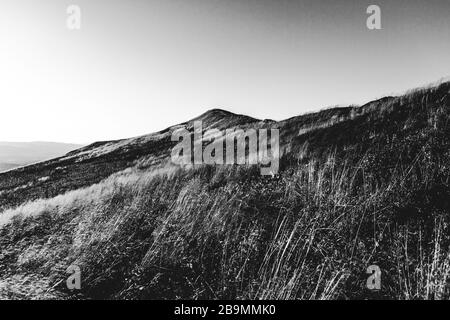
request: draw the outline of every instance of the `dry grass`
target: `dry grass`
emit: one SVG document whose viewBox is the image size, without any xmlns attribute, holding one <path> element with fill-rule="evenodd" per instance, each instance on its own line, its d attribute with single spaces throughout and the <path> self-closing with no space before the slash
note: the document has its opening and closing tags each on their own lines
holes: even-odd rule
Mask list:
<svg viewBox="0 0 450 320">
<path fill-rule="evenodd" d="M 1 254 L 14 257 L 10 272 L 35 272 L 56 283 L 63 278 L 65 268 L 71 264 L 78 264 L 83 271 L 83 293 L 86 297 L 163 298 L 312 299 L 349 298 L 371 296 L 364 287 L 365 269 L 371 264 L 378 264 L 390 275 L 383 278 L 387 296 L 406 299 L 447 297 L 444 291 L 449 269 L 446 224 L 446 217 L 435 216 L 434 240 L 431 244 L 423 240 L 425 224 L 419 224 L 419 234 L 415 221 L 400 225 L 391 218 L 396 212 L 392 205 L 406 181 L 415 180 L 408 168 L 391 179 L 389 184 L 376 187 L 369 181 L 359 184 L 364 174 L 364 158 L 354 168 L 346 163 L 339 165 L 331 154 L 322 166 L 314 160 L 274 178 L 259 177 L 257 168 L 225 167 L 202 167 L 188 171 L 174 169 L 143 174 L 124 173 L 96 185 L 45 201 L 33 202 L 3 214 L 2 249 L 7 240 L 19 239 L 18 246 L 7 243 Z M 415 253 L 409 246 L 419 246 Z"/>
<path fill-rule="evenodd" d="M 31 275 L 61 296 L 81 298 L 176 299 L 355 299 L 378 298 L 401 299 L 448 299 L 449 255 L 450 238 L 448 233 L 450 188 L 449 115 L 448 105 L 435 105 L 434 89 L 397 99 L 379 110 L 364 110 L 359 117 L 305 134 L 291 141 L 292 151 L 281 159 L 282 171 L 274 177 L 262 177 L 257 166 L 201 166 L 185 169 L 169 166 L 145 171 L 131 168 L 112 176 L 98 184 L 46 200 L 38 200 L 0 214 L 0 285 Z M 75 295 L 65 288 L 66 268 L 74 263 L 82 269 L 82 290 Z M 366 289 L 367 267 L 374 264 L 382 269 L 382 291 L 372 292 Z"/>
</svg>

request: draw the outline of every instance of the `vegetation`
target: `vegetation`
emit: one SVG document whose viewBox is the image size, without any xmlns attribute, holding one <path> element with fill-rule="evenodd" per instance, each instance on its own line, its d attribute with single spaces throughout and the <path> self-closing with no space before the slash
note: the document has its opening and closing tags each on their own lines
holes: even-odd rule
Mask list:
<svg viewBox="0 0 450 320">
<path fill-rule="evenodd" d="M 247 120 L 237 125 L 258 126 L 278 125 L 280 129 L 283 153 L 279 175 L 271 177 L 261 176 L 258 166 L 199 166 L 188 168 L 175 167 L 164 156 L 155 161 L 155 153 L 143 155 L 103 180 L 80 188 L 68 188 L 58 195 L 14 205 L 4 204 L 4 212 L 0 214 L 0 296 L 10 298 L 205 299 L 448 299 L 450 262 L 450 83 L 444 83 L 433 87 L 414 91 L 404 96 L 384 98 L 361 107 L 337 108 L 280 122 Z M 376 264 L 382 269 L 382 290 L 374 292 L 366 288 L 366 268 Z M 71 265 L 80 266 L 82 273 L 82 290 L 70 291 L 66 288 L 67 267 Z M 151 143 L 166 146 L 166 140 Z M 12 189 L 4 187 L 3 192 L 10 194 Z"/>
</svg>

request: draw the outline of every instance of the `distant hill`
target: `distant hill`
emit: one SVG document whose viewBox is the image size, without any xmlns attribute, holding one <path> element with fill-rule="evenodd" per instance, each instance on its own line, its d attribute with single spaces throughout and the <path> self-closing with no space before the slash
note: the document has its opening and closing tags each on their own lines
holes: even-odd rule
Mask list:
<svg viewBox="0 0 450 320">
<path fill-rule="evenodd" d="M 97 142 L 54 159 L 0 173 L 0 298 L 19 299 L 43 298 L 106 299 L 449 299 L 450 266 L 450 81 L 394 97 L 386 97 L 363 105 L 335 108 L 298 116 L 282 121 L 261 120 L 216 109 L 211 110 L 196 118 L 155 133 L 122 140 Z M 195 120 L 203 120 L 203 129 L 245 129 L 276 128 L 280 129 L 280 171 L 273 176 L 262 176 L 258 165 L 210 165 L 182 166 L 171 163 L 171 151 L 177 142 L 171 141 L 172 132 L 178 129 L 192 131 Z M 67 268 L 74 265 L 81 269 L 82 290 L 72 292 L 66 287 Z M 371 290 L 367 287 L 368 267 L 374 265 L 382 271 L 381 290 Z"/>
<path fill-rule="evenodd" d="M 51 159 L 65 154 L 81 147 L 81 145 L 49 142 L 0 142 L 0 172 L 2 171 L 9 170 L 16 167 L 23 166 L 42 161 Z"/>
</svg>

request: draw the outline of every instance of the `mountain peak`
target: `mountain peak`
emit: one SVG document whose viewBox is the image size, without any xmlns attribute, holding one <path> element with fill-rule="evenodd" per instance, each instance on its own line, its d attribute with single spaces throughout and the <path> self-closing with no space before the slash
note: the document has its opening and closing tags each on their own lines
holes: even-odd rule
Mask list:
<svg viewBox="0 0 450 320">
<path fill-rule="evenodd" d="M 258 122 L 259 120 L 246 115 L 238 114 L 222 109 L 218 108 L 214 108 L 205 112 L 199 116 L 189 121 L 189 123 L 196 121 L 202 121 L 205 128 L 209 127 L 222 128 L 230 127 L 249 123 Z"/>
<path fill-rule="evenodd" d="M 197 120 L 197 118 L 201 119 L 215 117 L 231 117 L 242 116 L 244 115 L 239 115 L 227 110 L 218 108 L 214 108 L 205 112 L 196 118 Z"/>
</svg>

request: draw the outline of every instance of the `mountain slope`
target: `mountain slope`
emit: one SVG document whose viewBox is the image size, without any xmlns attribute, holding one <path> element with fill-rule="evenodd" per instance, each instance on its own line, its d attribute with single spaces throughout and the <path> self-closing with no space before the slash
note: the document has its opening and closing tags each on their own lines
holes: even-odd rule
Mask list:
<svg viewBox="0 0 450 320">
<path fill-rule="evenodd" d="M 449 233 L 450 213 L 450 83 L 443 83 L 434 87 L 417 90 L 403 96 L 380 99 L 359 107 L 335 108 L 293 118 L 281 122 L 263 121 L 215 109 L 197 118 L 154 134 L 125 140 L 96 143 L 54 160 L 0 174 L 0 192 L 0 296 L 14 298 L 33 297 L 158 299 L 177 298 L 200 299 L 332 299 L 371 298 L 430 299 L 449 298 L 446 286 L 450 269 Z M 272 177 L 261 176 L 258 166 L 214 166 L 180 167 L 170 163 L 171 133 L 178 128 L 192 128 L 193 120 L 204 120 L 204 128 L 279 128 L 282 154 L 279 174 Z M 383 273 L 382 291 L 372 292 L 366 288 L 366 271 L 369 265 L 378 265 Z M 82 289 L 76 293 L 65 288 L 66 269 L 71 265 L 78 265 L 82 272 Z M 42 287 L 45 295 L 34 287 L 25 291 L 23 283 L 33 283 Z"/>
<path fill-rule="evenodd" d="M 114 173 L 130 167 L 138 166 L 142 167 L 159 165 L 167 160 L 171 150 L 175 143 L 171 141 L 171 135 L 173 131 L 182 127 L 192 129 L 194 121 L 202 121 L 204 130 L 214 127 L 220 129 L 244 125 L 259 121 L 250 117 L 238 115 L 218 109 L 208 111 L 202 115 L 185 123 L 171 127 L 159 132 L 139 137 L 114 141 L 98 142 L 71 152 L 65 156 L 22 168 L 9 172 L 1 174 L 0 187 L 0 209 L 15 206 L 26 201 L 55 196 L 64 192 L 91 185 L 98 182 Z M 46 177 L 50 179 L 43 181 L 39 180 Z M 22 190 L 18 194 L 16 190 Z"/>
</svg>

